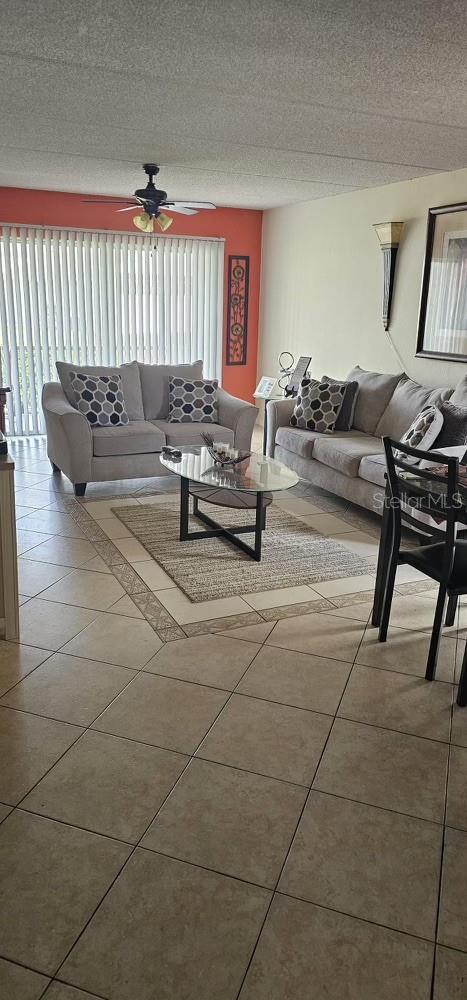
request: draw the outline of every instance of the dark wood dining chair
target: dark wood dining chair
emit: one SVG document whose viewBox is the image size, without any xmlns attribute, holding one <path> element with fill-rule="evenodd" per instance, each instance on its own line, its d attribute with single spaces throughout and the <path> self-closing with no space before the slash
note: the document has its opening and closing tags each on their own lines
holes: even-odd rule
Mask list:
<svg viewBox="0 0 467 1000">
<path fill-rule="evenodd" d="M 397 564 L 408 564 L 439 583 L 439 587 L 425 676 L 427 680 L 434 680 L 442 625 L 452 625 L 455 619 L 458 597 L 467 593 L 467 540 L 457 538 L 458 517 L 466 511 L 459 490 L 459 459 L 432 452 L 430 458 L 437 468 L 423 469 L 411 462 L 426 459 L 426 453 L 385 437 L 383 441 L 386 455 L 388 487 L 386 501 L 391 507 L 386 542 L 389 548 L 385 560 L 385 579 L 382 585 L 381 610 L 379 624 L 379 641 L 386 642 L 397 568 Z M 441 527 L 429 529 L 432 539 L 412 548 L 401 548 L 402 523 L 424 527 L 410 513 L 410 508 L 402 506 L 409 500 L 413 503 L 414 499 L 420 512 L 433 518 Z M 463 671 L 458 700 L 467 696 L 467 671 Z"/>
</svg>

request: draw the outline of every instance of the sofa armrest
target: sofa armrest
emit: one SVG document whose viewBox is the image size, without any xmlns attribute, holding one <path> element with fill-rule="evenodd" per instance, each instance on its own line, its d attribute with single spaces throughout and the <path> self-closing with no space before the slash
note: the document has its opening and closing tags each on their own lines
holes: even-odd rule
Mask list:
<svg viewBox="0 0 467 1000">
<path fill-rule="evenodd" d="M 267 413 L 267 437 L 266 454 L 270 457 L 274 457 L 275 443 L 277 429 L 282 426 L 288 426 L 290 422 L 290 418 L 293 412 L 295 403 L 295 399 L 291 397 L 283 399 L 271 400 L 266 403 Z"/>
<path fill-rule="evenodd" d="M 50 460 L 74 483 L 88 483 L 91 479 L 91 467 L 93 451 L 92 431 L 89 422 L 83 414 L 69 403 L 59 383 L 45 383 L 42 392 L 42 407 L 45 419 L 47 438 L 47 453 Z"/>
<path fill-rule="evenodd" d="M 218 391 L 219 424 L 234 430 L 234 445 L 238 450 L 249 451 L 251 447 L 251 439 L 258 412 L 258 407 L 232 396 L 220 387 Z"/>
</svg>

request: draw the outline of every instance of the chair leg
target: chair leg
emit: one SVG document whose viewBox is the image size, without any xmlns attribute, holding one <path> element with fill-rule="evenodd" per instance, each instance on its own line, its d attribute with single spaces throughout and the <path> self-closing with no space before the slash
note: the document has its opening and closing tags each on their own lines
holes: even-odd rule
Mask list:
<svg viewBox="0 0 467 1000">
<path fill-rule="evenodd" d="M 453 594 L 449 597 L 448 601 L 447 612 L 446 610 L 445 626 L 448 627 L 454 625 L 457 608 L 458 600 L 458 595 Z"/>
<path fill-rule="evenodd" d="M 398 549 L 394 546 L 391 555 L 386 578 L 386 587 L 382 606 L 378 639 L 379 642 L 386 642 L 391 609 L 398 561 Z"/>
<path fill-rule="evenodd" d="M 376 576 L 376 581 L 372 614 L 371 623 L 375 628 L 380 625 L 386 585 L 388 565 L 390 555 L 392 540 L 392 532 L 391 515 L 387 494 L 385 497 L 385 504 L 383 510 Z"/>
<path fill-rule="evenodd" d="M 428 681 L 433 681 L 435 674 L 442 626 L 445 613 L 447 591 L 445 585 L 440 585 L 436 607 L 430 644 L 425 677 Z"/>
<path fill-rule="evenodd" d="M 75 483 L 74 486 L 74 493 L 76 497 L 84 497 L 86 489 L 87 483 Z"/>
<path fill-rule="evenodd" d="M 464 708 L 467 704 L 467 644 L 464 654 L 461 672 L 458 689 L 457 700 L 457 705 Z"/>
</svg>

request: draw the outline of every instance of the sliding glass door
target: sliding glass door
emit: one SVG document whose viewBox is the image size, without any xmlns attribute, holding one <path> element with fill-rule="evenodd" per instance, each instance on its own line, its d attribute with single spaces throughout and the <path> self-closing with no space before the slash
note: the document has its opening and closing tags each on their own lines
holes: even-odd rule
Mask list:
<svg viewBox="0 0 467 1000">
<path fill-rule="evenodd" d="M 8 432 L 13 435 L 41 433 L 43 427 L 40 403 L 42 383 L 56 380 L 55 360 L 65 360 L 81 365 L 115 365 L 132 360 L 179 364 L 203 358 L 206 377 L 221 376 L 224 241 L 6 226 L 0 229 L 0 380 L 13 387 L 8 403 Z"/>
</svg>

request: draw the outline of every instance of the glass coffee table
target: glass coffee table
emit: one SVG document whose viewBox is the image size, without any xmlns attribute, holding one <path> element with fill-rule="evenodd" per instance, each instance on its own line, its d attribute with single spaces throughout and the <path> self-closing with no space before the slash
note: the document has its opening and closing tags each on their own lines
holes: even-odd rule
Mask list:
<svg viewBox="0 0 467 1000">
<path fill-rule="evenodd" d="M 288 489 L 297 484 L 299 477 L 280 462 L 256 453 L 246 455 L 243 460 L 232 466 L 216 465 L 206 447 L 181 448 L 182 454 L 179 459 L 162 454 L 159 460 L 167 469 L 180 477 L 180 541 L 186 541 L 203 538 L 222 537 L 257 561 L 261 560 L 262 533 L 266 527 L 266 509 L 272 501 L 272 493 Z M 225 508 L 255 510 L 255 524 L 225 527 L 199 509 L 199 501 Z M 191 494 L 193 502 L 193 515 L 207 525 L 208 530 L 189 531 L 189 498 Z M 254 545 L 250 545 L 237 536 L 254 532 Z"/>
</svg>

